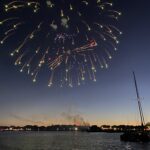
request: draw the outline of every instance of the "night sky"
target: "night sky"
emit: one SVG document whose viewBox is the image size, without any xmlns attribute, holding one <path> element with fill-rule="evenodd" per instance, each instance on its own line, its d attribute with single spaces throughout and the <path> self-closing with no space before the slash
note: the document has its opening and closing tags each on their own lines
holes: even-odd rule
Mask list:
<svg viewBox="0 0 150 150">
<path fill-rule="evenodd" d="M 139 121 L 138 110 L 132 72 L 134 70 L 136 74 L 144 111 L 146 122 L 150 121 L 150 113 L 149 109 L 150 103 L 150 94 L 149 90 L 150 84 L 150 70 L 149 66 L 150 62 L 150 21 L 150 11 L 148 1 L 136 0 L 128 1 L 130 0 L 114 0 L 115 7 L 119 10 L 121 10 L 123 14 L 119 22 L 119 28 L 124 32 L 120 39 L 119 50 L 112 59 L 110 66 L 107 70 L 101 70 L 97 75 L 97 83 L 87 83 L 79 87 L 71 88 L 66 87 L 62 88 L 56 87 L 48 88 L 46 83 L 44 74 L 38 82 L 34 84 L 28 76 L 18 71 L 18 68 L 13 65 L 12 59 L 9 55 L 8 50 L 9 45 L 0 49 L 0 125 L 10 125 L 41 124 L 47 125 L 52 124 L 67 124 L 72 122 L 64 117 L 63 112 L 73 116 L 80 114 L 85 120 L 91 124 L 137 124 Z"/>
</svg>

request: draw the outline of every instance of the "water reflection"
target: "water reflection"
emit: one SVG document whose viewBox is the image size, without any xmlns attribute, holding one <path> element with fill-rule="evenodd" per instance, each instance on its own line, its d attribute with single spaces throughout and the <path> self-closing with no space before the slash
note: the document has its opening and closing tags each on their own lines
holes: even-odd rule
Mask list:
<svg viewBox="0 0 150 150">
<path fill-rule="evenodd" d="M 76 132 L 20 132 L 6 133 L 2 132 L 4 133 L 0 133 L 0 150 L 150 150 L 150 144 L 148 143 L 142 144 L 144 143 L 130 143 L 120 142 L 120 134 L 96 133 Z"/>
</svg>

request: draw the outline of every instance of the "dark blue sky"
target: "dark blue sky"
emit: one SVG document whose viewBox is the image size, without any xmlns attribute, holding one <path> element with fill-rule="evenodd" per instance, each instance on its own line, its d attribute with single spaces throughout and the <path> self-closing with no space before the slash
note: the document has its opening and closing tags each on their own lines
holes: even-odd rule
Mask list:
<svg viewBox="0 0 150 150">
<path fill-rule="evenodd" d="M 9 124 L 25 124 L 24 120 L 19 118 L 26 118 L 35 121 L 42 121 L 46 124 L 57 123 L 68 123 L 62 115 L 63 112 L 74 114 L 79 114 L 92 124 L 94 123 L 99 124 L 115 124 L 126 123 L 124 124 L 138 123 L 138 114 L 134 84 L 133 83 L 132 71 L 134 70 L 136 73 L 141 97 L 145 97 L 142 100 L 146 121 L 150 121 L 150 113 L 149 109 L 150 103 L 150 34 L 150 15 L 149 2 L 140 0 L 115 0 L 114 2 L 117 9 L 121 10 L 123 14 L 119 22 L 119 26 L 123 33 L 120 41 L 119 50 L 115 55 L 108 70 L 101 70 L 97 77 L 97 82 L 95 83 L 85 85 L 75 88 L 48 88 L 46 85 L 44 80 L 40 80 L 37 84 L 33 84 L 28 76 L 20 73 L 16 67 L 12 65 L 11 59 L 7 53 L 7 47 L 0 49 L 0 125 Z"/>
</svg>

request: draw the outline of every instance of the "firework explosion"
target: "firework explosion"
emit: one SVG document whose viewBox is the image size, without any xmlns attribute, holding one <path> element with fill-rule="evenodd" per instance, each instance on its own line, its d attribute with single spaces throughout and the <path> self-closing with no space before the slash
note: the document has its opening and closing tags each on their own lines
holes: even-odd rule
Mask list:
<svg viewBox="0 0 150 150">
<path fill-rule="evenodd" d="M 1 3 L 2 10 L 0 10 L 3 15 L 0 19 L 0 30 L 1 28 L 0 42 L 2 45 L 12 43 L 14 48 L 10 55 L 15 58 L 14 64 L 20 67 L 20 72 L 25 72 L 32 76 L 33 82 L 36 82 L 40 71 L 47 66 L 50 77 L 48 84 L 49 88 L 54 84 L 61 86 L 67 86 L 72 87 L 76 85 L 80 85 L 86 81 L 84 80 L 89 80 L 96 81 L 96 73 L 98 68 L 107 68 L 109 59 L 112 59 L 113 51 L 117 51 L 118 38 L 121 33 L 115 25 L 116 22 L 121 14 L 120 12 L 113 10 L 113 3 L 108 0 L 44 0 L 18 0 L 14 1 L 6 0 L 2 0 Z"/>
</svg>

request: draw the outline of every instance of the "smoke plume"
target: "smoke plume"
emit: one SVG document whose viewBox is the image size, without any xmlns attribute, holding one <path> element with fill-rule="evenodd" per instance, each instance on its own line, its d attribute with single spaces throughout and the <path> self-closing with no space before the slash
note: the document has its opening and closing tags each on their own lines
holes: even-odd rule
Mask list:
<svg viewBox="0 0 150 150">
<path fill-rule="evenodd" d="M 89 123 L 85 121 L 83 117 L 79 114 L 74 115 L 64 112 L 63 111 L 62 115 L 64 118 L 75 125 L 80 126 L 89 126 Z"/>
</svg>

